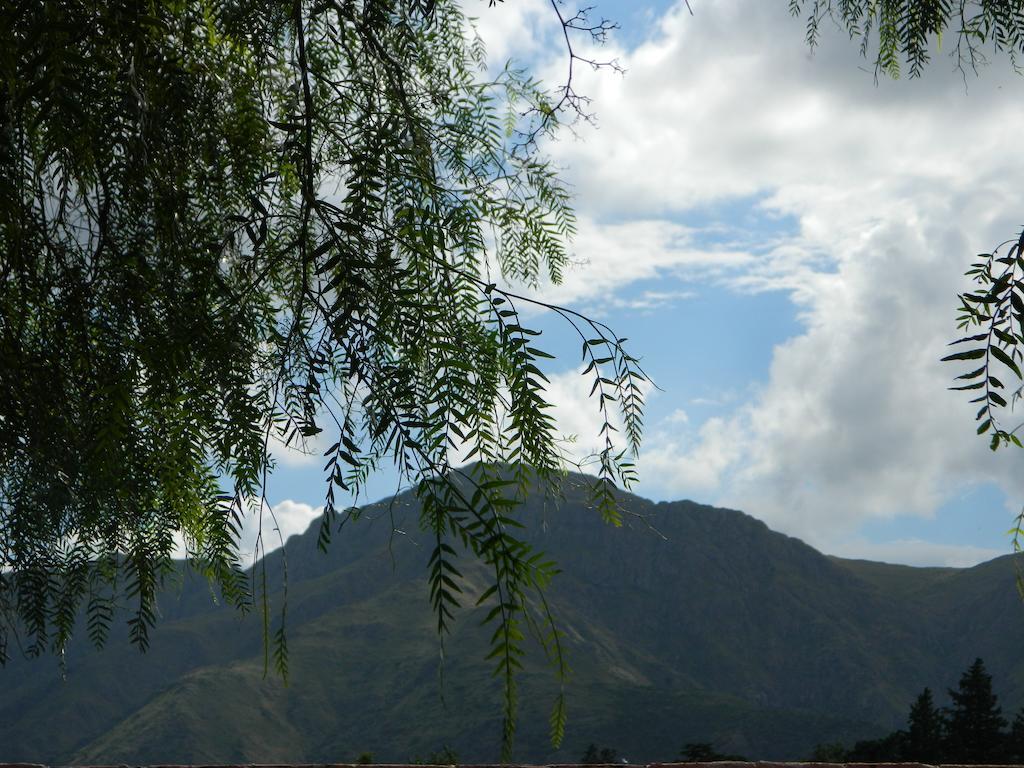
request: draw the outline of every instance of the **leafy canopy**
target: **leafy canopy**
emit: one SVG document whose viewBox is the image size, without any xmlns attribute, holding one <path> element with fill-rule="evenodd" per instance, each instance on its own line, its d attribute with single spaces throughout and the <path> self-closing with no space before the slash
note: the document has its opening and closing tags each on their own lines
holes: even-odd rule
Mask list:
<svg viewBox="0 0 1024 768">
<path fill-rule="evenodd" d="M 326 488 L 320 543 L 357 511 L 344 506 L 377 467 L 390 461 L 415 488 L 434 547 L 429 567 L 431 598 L 442 638 L 460 601 L 459 558 L 473 557 L 489 565 L 492 582 L 481 600 L 493 629 L 491 657 L 505 684 L 505 745 L 511 744 L 524 626 L 535 626 L 563 675 L 560 638 L 543 601 L 526 598 L 547 583 L 556 569 L 517 536 L 516 503 L 533 483 L 556 483 L 562 467 L 555 426 L 545 395 L 544 352 L 520 313 L 529 300 L 502 286 L 560 279 L 575 226 L 567 192 L 537 144 L 555 129 L 571 85 L 549 96 L 527 73 L 510 67 L 493 75 L 455 0 L 102 0 L 29 0 L 0 6 L 0 649 L 17 632 L 32 653 L 63 649 L 79 619 L 101 644 L 121 603 L 130 603 L 129 634 L 143 650 L 156 617 L 154 599 L 177 546 L 237 607 L 262 606 L 268 655 L 286 673 L 286 606 L 270 616 L 265 571 L 244 572 L 237 540 L 243 519 L 262 516 L 274 441 L 296 446 L 324 432 Z M 612 331 L 566 308 L 545 305 L 576 329 L 604 427 L 594 501 L 608 521 L 618 520 L 611 487 L 634 478 L 629 456 L 640 441 L 643 374 Z M 562 21 L 567 31 L 601 32 L 576 18 Z M 556 741 L 565 720 L 560 702 L 551 719 Z M 621 418 L 623 447 L 612 438 Z"/>
</svg>

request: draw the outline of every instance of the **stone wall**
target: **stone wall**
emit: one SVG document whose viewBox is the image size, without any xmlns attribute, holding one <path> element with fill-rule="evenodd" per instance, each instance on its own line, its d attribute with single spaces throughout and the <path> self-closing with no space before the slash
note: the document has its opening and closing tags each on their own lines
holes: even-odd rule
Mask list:
<svg viewBox="0 0 1024 768">
<path fill-rule="evenodd" d="M 956 764 L 945 764 L 938 766 L 916 763 L 840 763 L 758 761 L 754 762 L 672 763 L 630 764 L 628 768 L 836 768 L 849 766 L 859 768 L 998 768 L 993 765 L 978 765 L 964 766 Z M 122 764 L 92 766 L 88 768 L 367 768 L 360 764 L 231 764 L 191 765 L 185 766 L 172 764 L 164 765 L 130 766 Z M 460 764 L 457 768 L 584 768 L 578 764 L 553 764 L 542 766 L 522 764 L 508 764 L 464 765 Z M 0 768 L 69 768 L 28 763 L 0 763 Z M 430 768 L 421 765 L 399 764 L 374 764 L 371 768 Z M 586 768 L 623 768 L 623 764 L 588 765 Z M 455 765 L 434 768 L 456 768 Z M 1013 768 L 1024 768 L 1019 765 Z"/>
</svg>

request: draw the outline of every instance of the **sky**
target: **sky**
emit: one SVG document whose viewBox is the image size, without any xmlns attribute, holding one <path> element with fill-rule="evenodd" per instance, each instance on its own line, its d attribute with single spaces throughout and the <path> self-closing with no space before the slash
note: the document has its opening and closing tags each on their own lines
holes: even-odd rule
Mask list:
<svg viewBox="0 0 1024 768">
<path fill-rule="evenodd" d="M 597 56 L 618 59 L 626 73 L 580 69 L 576 89 L 592 98 L 595 125 L 580 125 L 545 147 L 572 188 L 581 228 L 571 247 L 574 265 L 560 286 L 542 285 L 537 294 L 599 318 L 625 337 L 658 388 L 650 391 L 637 494 L 656 500 L 687 499 L 739 509 L 830 554 L 918 565 L 968 566 L 1011 551 L 1010 527 L 1024 500 L 1023 453 L 1004 449 L 993 454 L 975 433 L 974 410 L 962 394 L 946 390 L 959 370 L 939 362 L 956 333 L 956 294 L 970 286 L 963 276 L 974 256 L 1019 233 L 1024 217 L 1024 154 L 1017 149 L 1024 118 L 1023 80 L 996 57 L 977 77 L 963 75 L 944 51 L 920 79 L 878 80 L 849 38 L 826 24 L 820 48 L 808 50 L 802 21 L 789 16 L 787 0 L 693 0 L 689 2 L 597 0 L 594 12 L 621 25 Z M 491 9 L 484 0 L 466 0 L 493 62 L 522 61 L 554 87 L 563 81 L 566 62 L 548 0 L 510 0 Z M 549 389 L 564 434 L 576 434 L 581 452 L 596 443 L 597 417 L 570 329 L 538 316 L 546 350 L 558 354 Z M 267 491 L 284 537 L 305 529 L 322 502 L 325 484 L 319 461 L 284 455 Z M 385 473 L 370 485 L 368 501 L 395 491 L 395 479 Z"/>
</svg>

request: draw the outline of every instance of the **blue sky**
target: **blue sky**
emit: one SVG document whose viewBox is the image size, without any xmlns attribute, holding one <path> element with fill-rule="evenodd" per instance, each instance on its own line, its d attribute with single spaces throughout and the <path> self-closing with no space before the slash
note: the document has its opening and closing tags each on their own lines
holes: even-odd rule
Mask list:
<svg viewBox="0 0 1024 768">
<path fill-rule="evenodd" d="M 922 80 L 878 83 L 845 35 L 830 32 L 813 56 L 803 43 L 803 23 L 788 16 L 786 0 L 691 0 L 692 16 L 684 3 L 598 0 L 595 14 L 617 20 L 622 27 L 598 56 L 618 58 L 627 74 L 582 71 L 577 87 L 592 97 L 597 122 L 546 147 L 575 190 L 581 230 L 572 247 L 578 265 L 561 286 L 542 286 L 538 295 L 599 317 L 627 337 L 660 389 L 650 396 L 639 494 L 656 499 L 686 498 L 740 509 L 829 553 L 922 565 L 969 565 L 1011 550 L 1007 531 L 1024 497 L 1019 452 L 991 453 L 975 435 L 970 405 L 946 388 L 955 371 L 937 362 L 955 331 L 956 296 L 972 256 L 1019 232 L 1024 200 L 1016 182 L 1023 171 L 1015 127 L 1024 123 L 1020 81 L 1000 60 L 967 84 L 942 53 Z M 554 85 L 564 73 L 564 53 L 554 37 L 548 0 L 512 0 L 494 9 L 466 0 L 494 59 L 524 61 Z M 549 318 L 537 317 L 548 350 L 558 355 L 551 392 L 565 432 L 580 435 L 581 451 L 596 428 L 586 385 L 577 374 L 577 346 L 568 330 Z M 286 534 L 302 529 L 320 504 L 324 487 L 319 462 L 287 457 L 272 480 L 269 494 Z M 394 478 L 384 473 L 369 488 L 370 500 L 394 491 Z"/>
</svg>

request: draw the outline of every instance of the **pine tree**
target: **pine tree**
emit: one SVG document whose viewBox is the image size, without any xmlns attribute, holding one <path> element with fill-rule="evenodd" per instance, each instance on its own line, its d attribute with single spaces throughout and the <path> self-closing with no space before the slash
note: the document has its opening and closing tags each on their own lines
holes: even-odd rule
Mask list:
<svg viewBox="0 0 1024 768">
<path fill-rule="evenodd" d="M 1011 725 L 1009 734 L 1005 742 L 1003 755 L 1003 759 L 1011 763 L 1020 763 L 1024 762 L 1024 708 L 1021 708 L 1017 713 Z"/>
<path fill-rule="evenodd" d="M 1006 737 L 1003 731 L 1007 721 L 1001 716 L 1001 709 L 998 705 L 998 697 L 992 692 L 991 675 L 986 673 L 982 659 L 978 658 L 962 676 L 957 690 L 948 689 L 954 705 L 949 715 L 946 758 L 961 763 L 985 763 L 998 759 Z"/>
<path fill-rule="evenodd" d="M 945 735 L 945 722 L 941 711 L 935 707 L 931 689 L 926 687 L 918 697 L 912 706 L 908 718 L 908 728 L 903 759 L 928 763 L 938 763 L 944 760 L 943 740 Z"/>
</svg>

